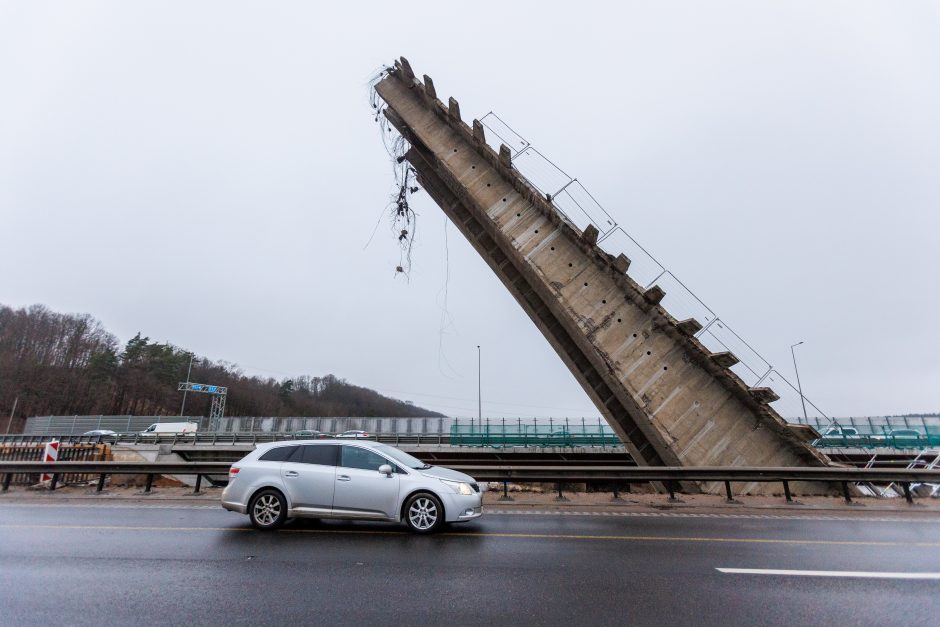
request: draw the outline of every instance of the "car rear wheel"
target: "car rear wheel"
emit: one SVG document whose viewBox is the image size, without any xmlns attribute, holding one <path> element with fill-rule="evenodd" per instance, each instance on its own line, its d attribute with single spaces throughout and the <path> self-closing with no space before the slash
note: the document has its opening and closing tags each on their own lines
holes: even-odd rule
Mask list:
<svg viewBox="0 0 940 627">
<path fill-rule="evenodd" d="M 281 493 L 272 489 L 267 489 L 261 491 L 254 496 L 249 507 L 249 517 L 253 526 L 257 529 L 264 530 L 273 530 L 283 525 L 287 518 L 287 502 Z"/>
<path fill-rule="evenodd" d="M 411 531 L 424 534 L 431 533 L 440 529 L 444 522 L 444 509 L 439 499 L 434 495 L 427 493 L 420 493 L 411 497 L 407 502 L 405 508 L 405 522 Z"/>
</svg>

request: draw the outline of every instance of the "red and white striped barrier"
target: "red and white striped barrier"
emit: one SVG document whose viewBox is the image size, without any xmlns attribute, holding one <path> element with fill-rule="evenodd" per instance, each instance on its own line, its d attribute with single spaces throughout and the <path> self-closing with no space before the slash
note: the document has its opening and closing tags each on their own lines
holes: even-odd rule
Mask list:
<svg viewBox="0 0 940 627">
<path fill-rule="evenodd" d="M 43 461 L 47 463 L 52 463 L 57 461 L 60 443 L 58 440 L 53 440 L 47 443 L 46 443 L 43 457 Z M 41 476 L 41 482 L 51 481 L 52 475 L 44 472 Z"/>
</svg>

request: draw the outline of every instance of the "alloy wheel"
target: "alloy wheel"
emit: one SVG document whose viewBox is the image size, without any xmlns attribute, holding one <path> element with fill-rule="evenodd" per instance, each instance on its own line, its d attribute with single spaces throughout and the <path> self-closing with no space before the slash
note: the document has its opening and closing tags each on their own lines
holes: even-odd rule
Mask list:
<svg viewBox="0 0 940 627">
<path fill-rule="evenodd" d="M 253 512 L 255 520 L 262 526 L 272 526 L 278 519 L 281 512 L 281 504 L 279 499 L 273 494 L 264 494 L 257 499 L 254 505 Z"/>
<path fill-rule="evenodd" d="M 410 522 L 414 528 L 421 531 L 425 531 L 432 528 L 438 520 L 438 509 L 434 502 L 429 498 L 425 497 L 419 497 L 412 503 L 408 513 Z"/>
</svg>

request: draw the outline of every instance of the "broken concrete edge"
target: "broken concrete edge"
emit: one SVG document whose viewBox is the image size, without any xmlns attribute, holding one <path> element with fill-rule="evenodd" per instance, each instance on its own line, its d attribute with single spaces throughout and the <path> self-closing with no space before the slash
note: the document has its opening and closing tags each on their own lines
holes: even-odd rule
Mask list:
<svg viewBox="0 0 940 627">
<path fill-rule="evenodd" d="M 713 353 L 696 338 L 688 335 L 679 328 L 679 322 L 660 305 L 661 298 L 654 303 L 646 297 L 647 291 L 626 274 L 618 272 L 615 263 L 619 259 L 599 248 L 596 244 L 585 241 L 583 234 L 559 214 L 558 210 L 517 170 L 484 141 L 477 141 L 473 129 L 461 119 L 450 114 L 452 109 L 437 98 L 429 97 L 425 85 L 415 77 L 407 58 L 401 57 L 388 72 L 387 78 L 401 81 L 442 120 L 448 124 L 467 144 L 475 149 L 516 191 L 584 252 L 593 262 L 613 276 L 616 283 L 624 289 L 624 294 L 636 305 L 662 322 L 658 327 L 673 338 L 686 344 L 697 364 L 710 372 L 772 429 L 790 443 L 799 456 L 806 458 L 812 464 L 831 465 L 831 460 L 819 451 L 809 449 L 788 427 L 789 423 L 764 401 L 761 394 L 755 395 L 747 384 L 728 368 L 720 366 L 712 359 Z M 389 121 L 403 134 L 402 124 L 389 117 Z M 482 123 L 474 119 L 474 126 L 480 124 L 482 134 Z M 456 104 L 457 100 L 452 97 L 448 101 Z M 387 107 L 384 115 L 390 115 Z"/>
</svg>

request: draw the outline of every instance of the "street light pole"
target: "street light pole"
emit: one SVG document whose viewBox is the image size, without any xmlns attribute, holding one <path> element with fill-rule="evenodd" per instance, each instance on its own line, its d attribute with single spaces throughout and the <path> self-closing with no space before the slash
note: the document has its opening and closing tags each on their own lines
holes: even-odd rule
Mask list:
<svg viewBox="0 0 940 627">
<path fill-rule="evenodd" d="M 194 353 L 191 353 L 187 375 L 186 382 L 187 384 L 190 383 L 191 370 L 194 357 Z M 184 392 L 181 407 L 180 416 L 182 417 L 184 413 L 187 392 L 188 390 L 184 388 Z"/>
<path fill-rule="evenodd" d="M 6 434 L 9 434 L 12 424 L 12 422 L 18 402 L 18 395 L 15 399 L 10 415 L 6 431 Z"/>
<path fill-rule="evenodd" d="M 479 428 L 482 428 L 482 404 L 481 381 L 481 349 L 480 345 L 477 345 L 478 353 L 478 418 Z"/>
<path fill-rule="evenodd" d="M 795 347 L 805 343 L 801 341 L 791 346 L 791 353 L 793 360 L 796 377 L 798 385 L 798 389 L 801 400 L 805 424 L 808 424 L 808 420 L 805 399 L 803 395 L 795 355 Z"/>
</svg>

